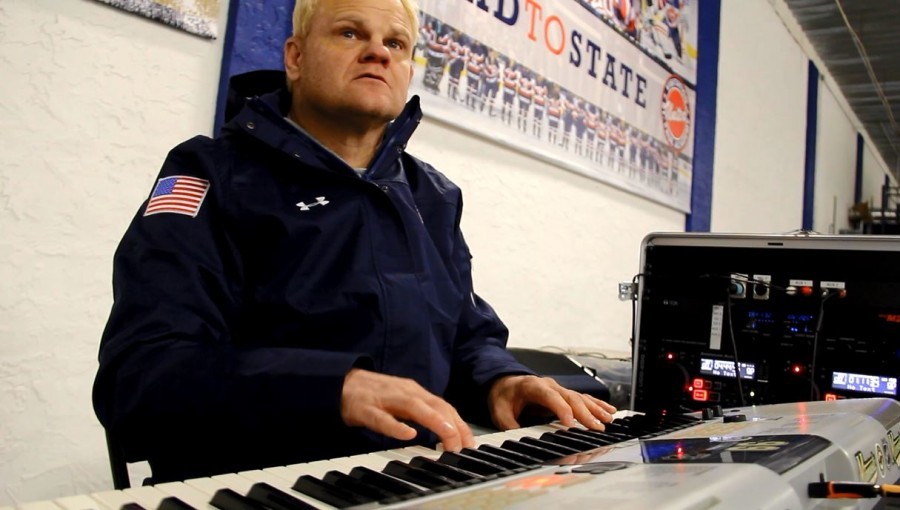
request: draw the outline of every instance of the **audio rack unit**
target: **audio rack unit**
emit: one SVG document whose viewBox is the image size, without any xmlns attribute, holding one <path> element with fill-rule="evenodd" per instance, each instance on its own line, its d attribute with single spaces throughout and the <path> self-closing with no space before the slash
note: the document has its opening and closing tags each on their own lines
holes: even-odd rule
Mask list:
<svg viewBox="0 0 900 510">
<path fill-rule="evenodd" d="M 693 411 L 718 406 L 739 406 L 877 396 L 897 399 L 900 374 L 900 238 L 884 236 L 831 236 L 803 233 L 792 235 L 763 235 L 660 233 L 648 235 L 643 242 L 634 324 L 634 363 L 632 409 L 645 412 Z"/>
</svg>

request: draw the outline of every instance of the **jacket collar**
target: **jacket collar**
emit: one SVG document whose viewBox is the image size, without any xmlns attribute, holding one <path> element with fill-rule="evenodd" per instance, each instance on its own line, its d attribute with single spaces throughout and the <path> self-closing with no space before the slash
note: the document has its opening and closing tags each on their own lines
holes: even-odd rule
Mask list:
<svg viewBox="0 0 900 510">
<path fill-rule="evenodd" d="M 310 165 L 334 171 L 338 168 L 352 169 L 346 163 L 309 136 L 300 132 L 283 118 L 289 113 L 291 101 L 290 95 L 285 86 L 284 72 L 262 71 L 237 76 L 232 79 L 226 116 L 232 116 L 225 128 L 226 132 L 242 132 Z M 408 181 L 399 162 L 409 140 L 421 121 L 422 113 L 418 96 L 413 96 L 398 117 L 389 125 L 381 144 L 368 168 L 364 178 L 368 180 Z M 263 92 L 253 96 L 254 90 Z"/>
</svg>

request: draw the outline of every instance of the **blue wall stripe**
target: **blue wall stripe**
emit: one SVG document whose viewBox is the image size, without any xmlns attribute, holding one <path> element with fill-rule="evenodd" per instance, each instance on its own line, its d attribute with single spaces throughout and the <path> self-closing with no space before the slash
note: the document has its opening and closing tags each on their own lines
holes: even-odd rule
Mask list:
<svg viewBox="0 0 900 510">
<path fill-rule="evenodd" d="M 698 3 L 698 53 L 696 108 L 696 125 L 694 133 L 694 157 L 692 173 L 691 213 L 686 215 L 685 230 L 698 232 L 709 231 L 711 224 L 712 191 L 713 187 L 716 119 L 721 4 L 719 0 L 704 0 Z"/>
<path fill-rule="evenodd" d="M 215 133 L 218 133 L 223 123 L 224 108 L 227 97 L 228 81 L 231 76 L 258 69 L 283 69 L 283 44 L 291 32 L 293 0 L 269 0 L 263 1 L 229 0 L 228 24 L 224 45 L 215 122 Z"/>
<path fill-rule="evenodd" d="M 857 132 L 856 165 L 854 197 L 854 204 L 858 204 L 862 202 L 863 174 L 863 165 L 864 143 L 863 136 Z"/>
<path fill-rule="evenodd" d="M 812 230 L 813 225 L 815 177 L 816 171 L 816 150 L 818 106 L 818 93 L 819 71 L 813 62 L 809 60 L 808 69 L 806 142 L 805 159 L 802 225 L 803 230 Z"/>
</svg>

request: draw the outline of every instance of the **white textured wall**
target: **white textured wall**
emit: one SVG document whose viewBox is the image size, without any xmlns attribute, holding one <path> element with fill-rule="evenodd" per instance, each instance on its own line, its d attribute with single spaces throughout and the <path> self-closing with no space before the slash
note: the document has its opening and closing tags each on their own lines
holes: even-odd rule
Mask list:
<svg viewBox="0 0 900 510">
<path fill-rule="evenodd" d="M 115 246 L 151 184 L 168 149 L 186 137 L 211 130 L 221 56 L 221 41 L 208 41 L 88 0 L 0 0 L 0 233 L 0 460 L 0 505 L 111 488 L 102 430 L 91 409 L 90 390 L 96 366 L 97 344 L 111 301 L 111 259 Z"/>
<path fill-rule="evenodd" d="M 848 212 L 854 201 L 856 170 L 857 132 L 841 108 L 832 90 L 820 79 L 818 93 L 818 113 L 816 150 L 816 177 L 814 189 L 813 223 L 812 230 L 821 233 L 837 234 L 843 229 L 850 229 Z"/>
<path fill-rule="evenodd" d="M 87 0 L 0 0 L 0 283 L 0 506 L 111 488 L 103 435 L 91 409 L 90 388 L 96 367 L 97 344 L 110 304 L 110 275 L 113 250 L 136 208 L 145 196 L 168 149 L 187 137 L 211 131 L 222 42 L 203 40 Z M 616 300 L 616 283 L 630 279 L 638 269 L 640 239 L 650 231 L 683 229 L 682 214 L 425 120 L 409 149 L 434 163 L 464 189 L 466 207 L 464 228 L 474 256 L 477 290 L 494 305 L 512 329 L 512 345 L 538 347 L 546 345 L 627 349 L 631 307 Z M 723 0 L 717 152 L 712 224 L 715 230 L 775 231 L 800 227 L 805 116 L 806 59 L 765 0 Z M 884 166 L 869 150 L 866 160 L 866 193 L 878 195 Z"/>
<path fill-rule="evenodd" d="M 716 140 L 713 186 L 711 230 L 723 232 L 783 232 L 802 228 L 804 160 L 806 119 L 807 56 L 803 53 L 766 0 L 722 0 Z"/>
<path fill-rule="evenodd" d="M 590 347 L 621 351 L 630 351 L 631 304 L 618 301 L 617 283 L 630 280 L 639 270 L 640 241 L 650 231 L 676 231 L 684 229 L 684 215 L 594 181 L 472 137 L 430 120 L 421 125 L 409 149 L 414 154 L 434 163 L 462 188 L 464 195 L 463 229 L 473 254 L 475 290 L 492 304 L 511 330 L 510 345 L 522 347 Z"/>
</svg>

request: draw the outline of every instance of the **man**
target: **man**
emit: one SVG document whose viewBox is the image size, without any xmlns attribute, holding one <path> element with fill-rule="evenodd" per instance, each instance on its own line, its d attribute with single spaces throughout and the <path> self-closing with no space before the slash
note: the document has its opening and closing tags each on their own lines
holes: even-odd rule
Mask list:
<svg viewBox="0 0 900 510">
<path fill-rule="evenodd" d="M 449 451 L 473 445 L 473 435 L 465 420 L 487 419 L 500 429 L 513 428 L 525 407 L 544 408 L 564 422 L 601 430 L 616 409 L 602 401 L 564 389 L 550 379 L 535 377 L 505 351 L 507 331 L 490 307 L 472 291 L 470 255 L 459 229 L 461 192 L 436 170 L 402 151 L 421 117 L 416 98 L 406 104 L 417 25 L 415 5 L 406 0 L 301 0 L 294 11 L 294 35 L 285 42 L 285 73 L 236 77 L 233 97 L 246 99 L 216 139 L 197 137 L 175 148 L 168 156 L 149 200 L 138 212 L 116 253 L 114 276 L 114 305 L 102 341 L 93 404 L 104 426 L 124 444 L 128 458 L 149 458 L 155 481 L 175 480 L 387 449 L 406 444 L 442 442 Z M 254 94 L 257 78 L 269 79 Z"/>
</svg>

